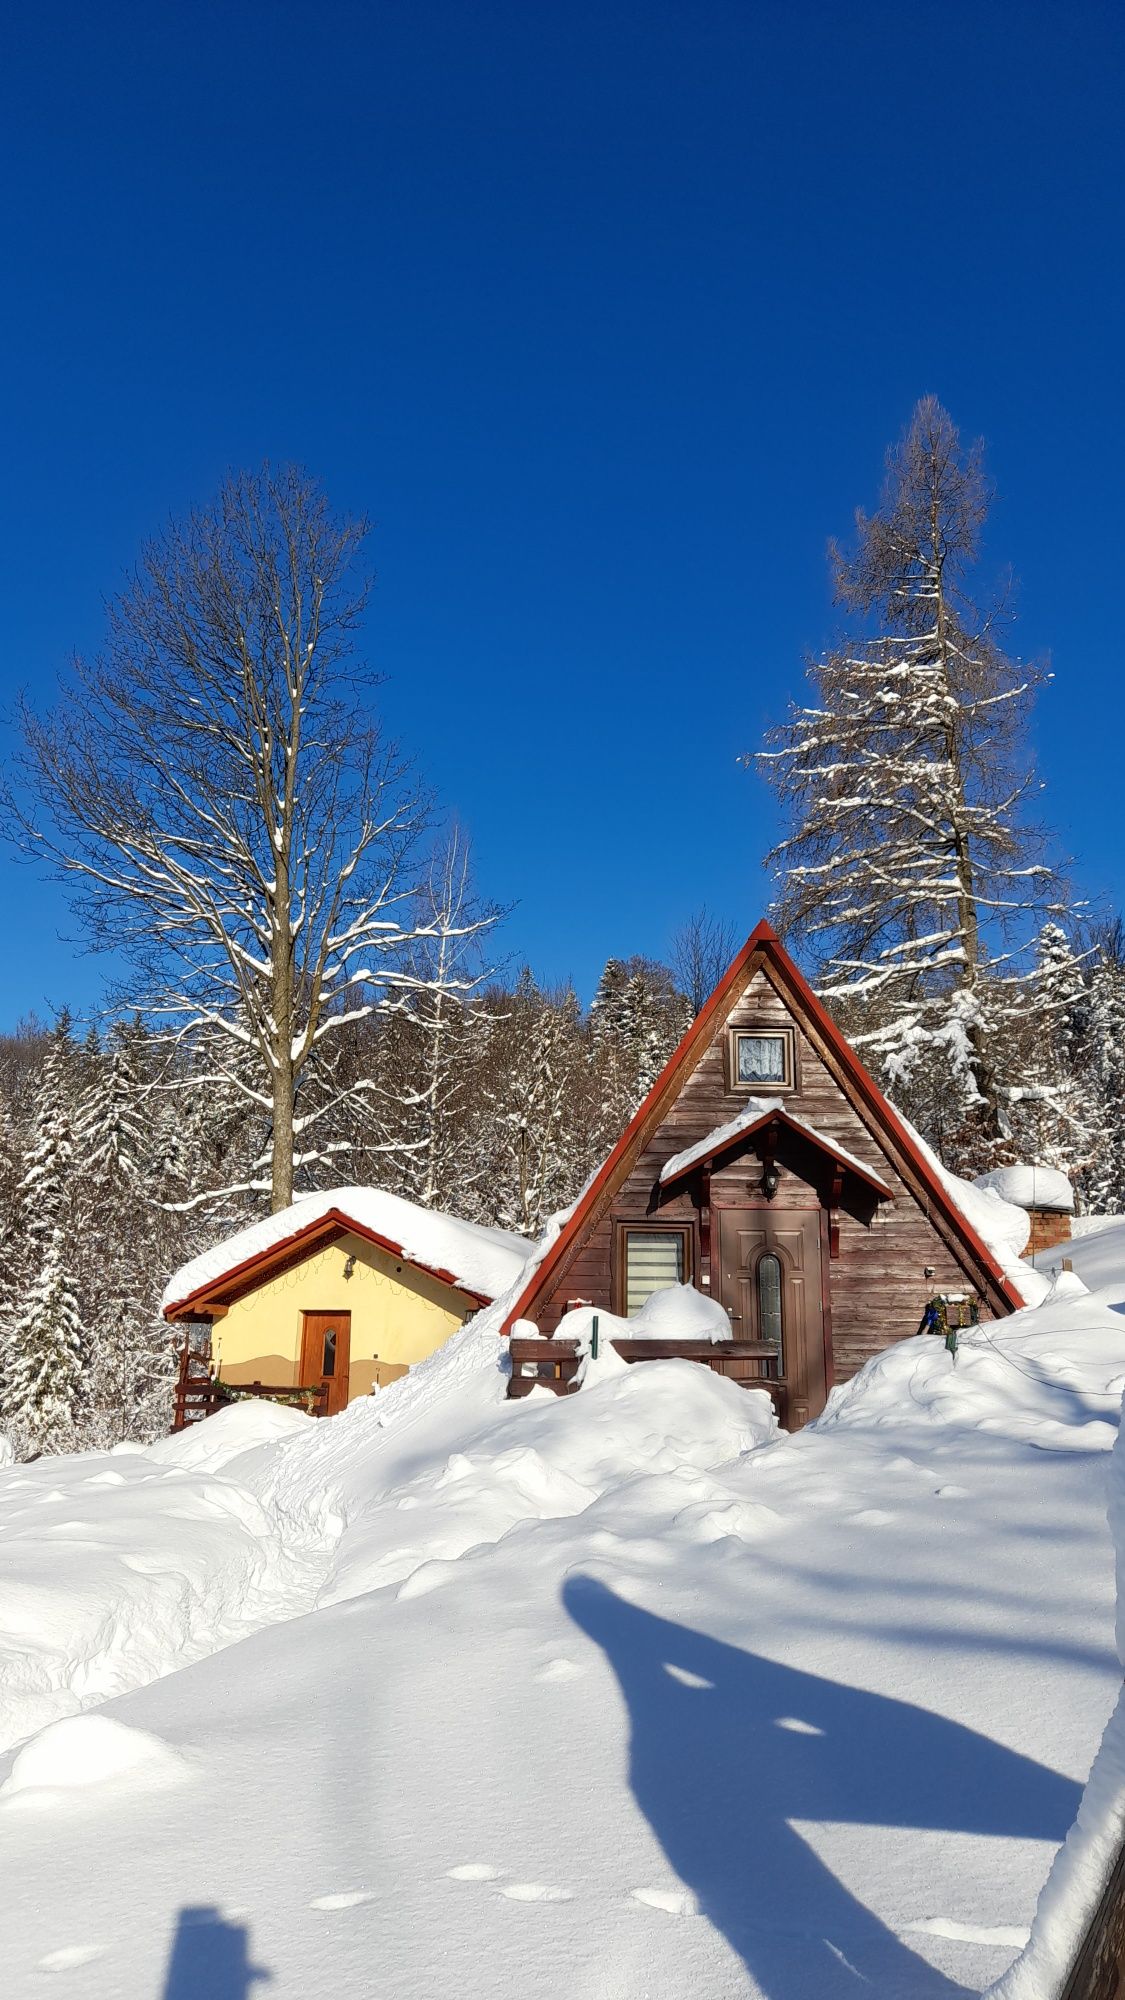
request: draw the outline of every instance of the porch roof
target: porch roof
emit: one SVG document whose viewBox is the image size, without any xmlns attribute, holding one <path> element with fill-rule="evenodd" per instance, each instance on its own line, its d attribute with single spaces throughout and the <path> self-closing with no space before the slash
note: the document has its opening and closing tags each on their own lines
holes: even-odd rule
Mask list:
<svg viewBox="0 0 1125 2000">
<path fill-rule="evenodd" d="M 689 1147 L 672 1156 L 661 1169 L 660 1180 L 662 1185 L 677 1180 L 720 1153 L 737 1145 L 772 1123 L 780 1124 L 799 1134 L 838 1166 L 857 1177 L 882 1200 L 893 1199 L 893 1190 L 877 1172 L 831 1138 L 792 1113 L 781 1098 L 751 1097 L 734 1118 L 726 1122 Z"/>
</svg>

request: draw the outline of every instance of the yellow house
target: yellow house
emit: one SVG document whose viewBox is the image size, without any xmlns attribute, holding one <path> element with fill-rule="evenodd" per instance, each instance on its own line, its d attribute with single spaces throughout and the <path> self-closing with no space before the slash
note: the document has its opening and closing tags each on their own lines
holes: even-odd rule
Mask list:
<svg viewBox="0 0 1125 2000">
<path fill-rule="evenodd" d="M 394 1379 L 434 1350 L 473 1313 L 509 1288 L 519 1275 L 531 1247 L 524 1238 L 420 1207 L 378 1188 L 343 1187 L 307 1197 L 246 1228 L 186 1264 L 170 1280 L 161 1303 L 169 1322 L 211 1322 L 212 1368 L 230 1384 L 260 1383 L 275 1388 L 324 1386 L 329 1414 Z"/>
</svg>

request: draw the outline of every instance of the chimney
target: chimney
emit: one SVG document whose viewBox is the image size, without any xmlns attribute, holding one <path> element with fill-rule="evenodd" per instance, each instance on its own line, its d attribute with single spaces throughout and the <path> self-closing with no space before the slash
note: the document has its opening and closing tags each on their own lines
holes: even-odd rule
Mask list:
<svg viewBox="0 0 1125 2000">
<path fill-rule="evenodd" d="M 975 1186 L 993 1191 L 1005 1201 L 1026 1211 L 1030 1222 L 1029 1240 L 1023 1254 L 1028 1258 L 1070 1240 L 1074 1197 L 1070 1182 L 1060 1170 L 1024 1163 L 1016 1163 L 977 1177 Z"/>
</svg>

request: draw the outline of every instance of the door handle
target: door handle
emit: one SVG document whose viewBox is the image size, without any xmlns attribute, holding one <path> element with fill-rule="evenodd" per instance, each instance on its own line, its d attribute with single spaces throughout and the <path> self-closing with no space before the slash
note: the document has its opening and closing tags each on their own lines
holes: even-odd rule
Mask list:
<svg viewBox="0 0 1125 2000">
<path fill-rule="evenodd" d="M 728 1318 L 732 1321 L 737 1320 L 741 1321 L 742 1315 L 738 1313 L 729 1313 Z"/>
</svg>

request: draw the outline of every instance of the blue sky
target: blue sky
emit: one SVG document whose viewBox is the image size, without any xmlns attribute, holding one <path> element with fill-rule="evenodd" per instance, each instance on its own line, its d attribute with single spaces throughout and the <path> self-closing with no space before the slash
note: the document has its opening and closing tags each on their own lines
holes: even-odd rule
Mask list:
<svg viewBox="0 0 1125 2000">
<path fill-rule="evenodd" d="M 549 980 L 572 974 L 586 997 L 608 953 L 660 952 L 701 899 L 748 932 L 768 899 L 760 861 L 775 832 L 770 796 L 736 761 L 800 686 L 802 656 L 832 634 L 823 544 L 877 495 L 882 455 L 922 392 L 937 392 L 967 434 L 984 433 L 998 490 L 987 561 L 1021 580 L 1014 650 L 1052 656 L 1056 679 L 1035 730 L 1047 804 L 1086 894 L 1122 899 L 1120 584 L 1125 505 L 1121 468 L 1125 151 L 1120 105 L 1125 16 L 1118 6 L 625 4 L 625 0 L 403 0 L 59 6 L 7 13 L 0 94 L 3 439 L 0 691 L 48 692 L 73 651 L 97 647 L 102 609 L 148 531 L 211 493 L 227 467 L 296 458 L 320 476 L 338 507 L 370 512 L 376 581 L 366 648 L 387 675 L 386 716 L 473 837 L 482 889 L 515 907 L 503 945 Z M 68 945 L 60 892 L 25 869 L 6 868 L 0 1027 L 30 1008 L 94 1004 L 104 968 Z"/>
</svg>

